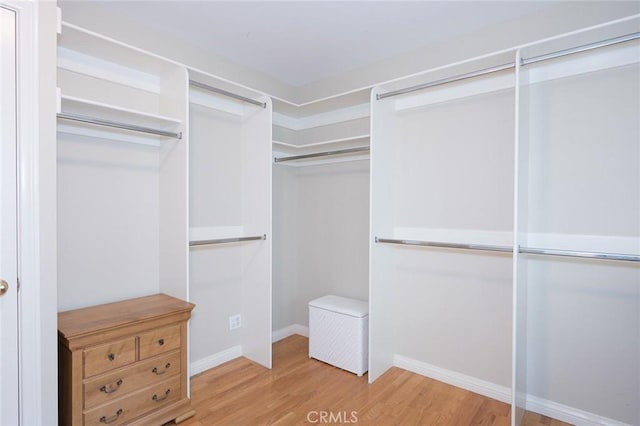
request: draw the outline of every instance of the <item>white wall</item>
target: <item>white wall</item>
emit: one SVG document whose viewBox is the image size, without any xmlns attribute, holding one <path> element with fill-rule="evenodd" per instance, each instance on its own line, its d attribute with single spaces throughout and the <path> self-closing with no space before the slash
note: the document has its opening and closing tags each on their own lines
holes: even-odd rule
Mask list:
<svg viewBox="0 0 640 426">
<path fill-rule="evenodd" d="M 158 147 L 58 133 L 58 276 L 59 282 L 58 307 L 61 311 L 120 300 L 155 293 L 159 291 L 158 234 Z"/>
<path fill-rule="evenodd" d="M 308 325 L 308 301 L 329 294 L 368 300 L 369 167 L 368 160 L 302 167 L 274 166 L 274 291 L 274 331 L 293 324 Z"/>
<path fill-rule="evenodd" d="M 293 168 L 274 165 L 273 170 L 273 300 L 273 330 L 279 330 L 296 323 L 295 316 L 298 276 L 298 263 L 297 236 L 299 227 L 298 223 L 300 218 L 296 207 L 297 193 L 297 181 L 293 172 Z"/>
</svg>

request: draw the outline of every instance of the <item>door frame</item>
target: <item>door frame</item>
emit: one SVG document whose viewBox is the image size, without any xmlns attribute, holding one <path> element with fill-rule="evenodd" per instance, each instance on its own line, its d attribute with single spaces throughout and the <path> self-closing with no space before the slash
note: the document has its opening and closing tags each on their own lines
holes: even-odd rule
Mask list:
<svg viewBox="0 0 640 426">
<path fill-rule="evenodd" d="M 0 404 L 0 423 L 19 423 L 19 395 L 14 389 L 19 389 L 18 310 L 18 264 L 17 245 L 18 237 L 17 178 L 18 174 L 17 161 L 17 70 L 16 55 L 17 51 L 16 22 L 16 11 L 0 6 L 0 41 L 1 71 L 0 92 L 2 107 L 0 120 L 2 144 L 0 158 L 1 186 L 1 241 L 0 257 L 1 269 L 0 276 L 9 286 L 7 294 L 3 294 L 0 300 L 1 353 L 0 394 L 2 400 Z"/>
<path fill-rule="evenodd" d="M 0 0 L 3 6 L 16 12 L 17 40 L 17 122 L 18 140 L 17 144 L 18 166 L 18 276 L 21 282 L 18 296 L 20 404 L 19 413 L 22 425 L 57 425 L 57 328 L 56 187 L 56 56 L 58 11 L 57 4 L 51 1 L 30 1 Z"/>
</svg>

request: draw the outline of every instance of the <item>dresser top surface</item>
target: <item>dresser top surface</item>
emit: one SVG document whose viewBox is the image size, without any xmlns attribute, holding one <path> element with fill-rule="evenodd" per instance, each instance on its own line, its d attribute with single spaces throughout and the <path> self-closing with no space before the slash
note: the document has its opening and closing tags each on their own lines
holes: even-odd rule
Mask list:
<svg viewBox="0 0 640 426">
<path fill-rule="evenodd" d="M 164 294 L 153 295 L 100 305 L 67 311 L 58 313 L 58 330 L 60 335 L 67 339 L 111 328 L 124 326 L 133 323 L 182 312 L 190 312 L 195 305 Z"/>
</svg>

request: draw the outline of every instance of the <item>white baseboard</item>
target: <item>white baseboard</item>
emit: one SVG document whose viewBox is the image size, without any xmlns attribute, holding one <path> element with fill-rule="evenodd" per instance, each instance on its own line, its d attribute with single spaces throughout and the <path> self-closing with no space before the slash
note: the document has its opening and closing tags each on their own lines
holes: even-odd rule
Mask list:
<svg viewBox="0 0 640 426">
<path fill-rule="evenodd" d="M 191 363 L 190 366 L 190 375 L 193 376 L 207 370 L 218 366 L 224 363 L 239 357 L 243 355 L 242 346 L 238 345 L 216 353 Z M 298 324 L 294 324 L 272 332 L 272 342 L 275 342 L 296 334 L 308 337 L 308 327 Z"/>
<path fill-rule="evenodd" d="M 272 332 L 272 342 L 276 342 L 290 336 L 295 334 L 300 335 L 307 337 L 309 336 L 309 331 L 308 327 L 298 324 L 293 324 L 288 326 Z"/>
<path fill-rule="evenodd" d="M 461 388 L 501 401 L 507 403 L 511 403 L 511 392 L 510 388 L 496 384 L 460 373 L 434 366 L 430 364 L 396 354 L 394 357 L 393 365 L 400 368 Z"/>
<path fill-rule="evenodd" d="M 628 424 L 592 413 L 544 399 L 531 395 L 527 395 L 526 403 L 528 411 L 532 411 L 561 421 L 576 425 L 587 426 L 605 425 L 618 426 L 629 426 Z"/>
<path fill-rule="evenodd" d="M 510 388 L 469 376 L 396 354 L 393 361 L 394 366 L 431 378 L 510 404 L 512 392 Z M 527 394 L 526 401 L 526 409 L 570 424 L 589 426 L 603 425 L 620 426 L 629 426 L 628 424 L 579 409 Z"/>
<path fill-rule="evenodd" d="M 190 375 L 193 376 L 207 370 L 218 366 L 224 363 L 239 357 L 242 356 L 242 347 L 238 345 L 216 353 L 191 363 L 190 366 Z"/>
<path fill-rule="evenodd" d="M 461 388 L 510 404 L 511 400 L 511 389 L 506 387 L 457 372 L 439 367 L 418 360 L 395 354 L 393 364 L 397 367 Z M 588 426 L 609 425 L 614 426 L 630 426 L 625 423 L 579 409 L 527 394 L 526 402 L 527 410 L 535 412 L 558 420 L 572 424 Z M 238 345 L 191 363 L 190 367 L 192 376 L 220 365 L 226 362 L 242 356 L 242 348 Z M 275 342 L 296 334 L 308 337 L 308 327 L 298 324 L 294 324 L 272 332 L 272 340 Z"/>
</svg>

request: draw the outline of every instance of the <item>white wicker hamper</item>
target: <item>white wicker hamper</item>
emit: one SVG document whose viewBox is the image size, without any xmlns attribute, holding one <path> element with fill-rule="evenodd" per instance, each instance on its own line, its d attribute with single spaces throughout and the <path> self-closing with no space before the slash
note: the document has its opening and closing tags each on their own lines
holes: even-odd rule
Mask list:
<svg viewBox="0 0 640 426">
<path fill-rule="evenodd" d="M 368 370 L 368 302 L 331 295 L 309 301 L 309 357 L 322 361 L 361 376 Z"/>
</svg>

